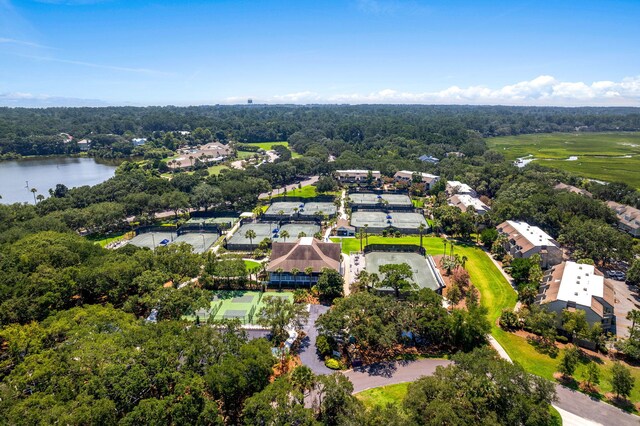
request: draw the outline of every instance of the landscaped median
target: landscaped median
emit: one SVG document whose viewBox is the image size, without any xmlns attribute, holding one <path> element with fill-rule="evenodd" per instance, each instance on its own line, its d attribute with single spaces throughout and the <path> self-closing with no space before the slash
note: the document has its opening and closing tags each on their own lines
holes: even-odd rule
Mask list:
<svg viewBox="0 0 640 426">
<path fill-rule="evenodd" d="M 365 390 L 356 394 L 356 396 L 365 406 L 369 410 L 373 409 L 377 406 L 385 406 L 389 404 L 393 404 L 400 405 L 407 393 L 410 382 L 404 382 Z M 551 407 L 550 410 L 556 424 L 561 426 L 562 422 L 560 414 L 555 408 Z"/>
</svg>

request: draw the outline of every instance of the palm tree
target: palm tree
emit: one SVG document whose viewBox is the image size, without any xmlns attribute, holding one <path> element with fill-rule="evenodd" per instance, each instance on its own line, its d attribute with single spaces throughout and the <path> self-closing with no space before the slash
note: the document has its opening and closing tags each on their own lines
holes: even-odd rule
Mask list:
<svg viewBox="0 0 640 426">
<path fill-rule="evenodd" d="M 637 323 L 640 323 L 640 310 L 633 309 L 627 313 L 626 319 L 632 321 L 632 326 L 629 328 L 630 332 L 630 338 L 633 338 L 636 331 L 636 327 L 635 327 Z"/>
<path fill-rule="evenodd" d="M 284 214 L 284 210 L 279 210 L 277 214 L 279 215 L 277 216 L 283 216 Z"/>
<path fill-rule="evenodd" d="M 34 199 L 34 205 L 37 204 L 36 196 L 37 190 L 35 187 L 33 188 L 31 188 L 30 191 L 32 192 Z"/>
<path fill-rule="evenodd" d="M 263 213 L 262 208 L 261 206 L 258 206 L 253 209 L 253 213 L 256 218 L 259 218 L 262 214 Z"/>
<path fill-rule="evenodd" d="M 289 231 L 285 230 L 280 233 L 280 237 L 283 238 L 284 242 L 286 242 L 286 239 L 290 237 Z"/>
<path fill-rule="evenodd" d="M 246 231 L 244 237 L 250 239 L 250 245 L 254 244 L 252 243 L 253 239 L 257 237 L 257 235 L 254 230 L 249 229 L 251 230 Z"/>
<path fill-rule="evenodd" d="M 364 251 L 363 250 L 363 246 L 362 241 L 364 234 L 362 231 L 363 230 L 359 230 L 357 237 L 358 236 L 360 240 L 360 252 Z"/>
<path fill-rule="evenodd" d="M 372 288 L 377 288 L 380 283 L 380 278 L 378 274 L 376 273 L 372 273 L 370 274 L 369 275 L 369 286 Z"/>
<path fill-rule="evenodd" d="M 276 271 L 277 275 L 278 273 L 279 288 L 281 291 L 282 287 L 282 275 L 284 271 L 283 268 L 277 268 Z"/>
<path fill-rule="evenodd" d="M 293 275 L 294 287 L 297 288 L 296 277 L 300 272 L 300 270 L 299 269 L 294 267 L 294 268 L 291 269 L 290 273 Z"/>
<path fill-rule="evenodd" d="M 466 262 L 468 259 L 468 257 L 464 255 L 460 258 L 460 265 L 464 270 L 466 263 Z"/>
<path fill-rule="evenodd" d="M 446 238 L 443 238 L 442 240 L 444 245 L 443 256 L 444 257 L 446 257 L 446 254 L 447 242 Z"/>
<path fill-rule="evenodd" d="M 369 224 L 364 224 L 365 239 L 367 246 L 368 244 L 368 234 L 367 229 L 368 231 Z"/>
<path fill-rule="evenodd" d="M 368 291 L 368 287 L 370 280 L 370 274 L 365 270 L 361 270 L 356 277 L 355 288 L 359 291 L 364 289 L 364 290 Z M 352 287 L 352 292 L 354 288 L 355 287 Z"/>
<path fill-rule="evenodd" d="M 298 239 L 300 239 L 307 236 L 305 232 L 303 231 L 301 231 L 298 235 Z"/>
<path fill-rule="evenodd" d="M 424 223 L 421 223 L 418 228 L 418 230 L 420 237 L 420 247 L 423 248 L 423 233 L 426 227 L 425 227 Z"/>
<path fill-rule="evenodd" d="M 312 278 L 313 268 L 309 266 L 310 267 L 305 268 L 304 272 L 309 278 L 309 286 L 311 287 Z"/>
<path fill-rule="evenodd" d="M 194 158 L 191 154 L 191 156 L 189 156 L 190 164 L 191 162 L 191 167 L 193 167 L 193 162 Z"/>
<path fill-rule="evenodd" d="M 40 194 L 38 194 L 36 198 L 37 198 L 38 202 L 40 202 L 45 199 L 44 195 Z"/>
</svg>

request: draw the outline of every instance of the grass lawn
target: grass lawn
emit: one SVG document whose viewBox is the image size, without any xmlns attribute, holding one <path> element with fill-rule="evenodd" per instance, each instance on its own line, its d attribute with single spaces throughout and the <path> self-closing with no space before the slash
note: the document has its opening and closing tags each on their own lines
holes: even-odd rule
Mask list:
<svg viewBox="0 0 640 426">
<path fill-rule="evenodd" d="M 222 170 L 229 169 L 229 167 L 225 165 L 216 165 L 209 167 L 207 170 L 210 176 L 211 175 L 218 175 Z"/>
<path fill-rule="evenodd" d="M 250 145 L 257 146 L 265 150 L 271 150 L 271 147 L 275 145 L 279 145 L 287 147 L 289 150 L 289 143 L 286 141 L 273 141 L 275 142 L 271 142 L 249 143 L 243 143 Z M 301 155 L 292 151 L 292 158 L 297 158 L 301 157 Z"/>
<path fill-rule="evenodd" d="M 125 238 L 129 232 L 121 232 L 117 233 L 113 233 L 109 235 L 97 234 L 86 236 L 86 239 L 100 245 L 101 247 L 105 247 L 107 244 L 115 242 L 121 240 Z"/>
<path fill-rule="evenodd" d="M 297 188 L 293 190 L 287 192 L 286 196 L 309 198 L 315 197 L 318 195 L 316 187 L 312 185 L 308 185 L 301 188 Z M 280 194 L 273 197 L 274 198 L 284 196 L 284 194 Z"/>
<path fill-rule="evenodd" d="M 237 158 L 240 159 L 244 159 L 252 157 L 257 154 L 256 152 L 248 151 L 242 151 L 238 150 L 237 153 Z"/>
<path fill-rule="evenodd" d="M 607 181 L 619 181 L 626 182 L 635 187 L 640 189 L 640 174 L 634 172 L 640 169 L 640 132 L 620 132 L 618 133 L 562 133 L 526 135 L 492 138 L 488 140 L 488 146 L 505 155 L 509 160 L 531 155 L 537 159 L 537 163 L 547 166 L 564 170 L 582 176 Z M 566 161 L 570 156 L 578 156 L 576 161 Z"/>
<path fill-rule="evenodd" d="M 386 406 L 389 403 L 399 405 L 407 393 L 409 383 L 401 383 L 369 389 L 356 394 L 356 397 L 361 401 L 362 401 L 366 408 L 372 409 L 378 405 Z"/>
<path fill-rule="evenodd" d="M 250 260 L 243 260 L 246 268 L 248 270 L 250 270 L 261 266 L 262 265 L 258 262 Z"/>
</svg>

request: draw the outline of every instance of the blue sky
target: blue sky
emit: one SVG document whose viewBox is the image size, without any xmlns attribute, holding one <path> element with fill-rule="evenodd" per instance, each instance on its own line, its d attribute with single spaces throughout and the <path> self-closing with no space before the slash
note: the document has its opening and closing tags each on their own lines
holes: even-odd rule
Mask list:
<svg viewBox="0 0 640 426">
<path fill-rule="evenodd" d="M 245 102 L 248 97 L 264 103 L 438 103 L 554 105 L 640 105 L 640 1 L 509 1 L 299 0 L 295 1 L 247 0 L 174 1 L 62 0 L 20 1 L 0 0 L 0 105 L 51 104 L 200 104 Z"/>
</svg>

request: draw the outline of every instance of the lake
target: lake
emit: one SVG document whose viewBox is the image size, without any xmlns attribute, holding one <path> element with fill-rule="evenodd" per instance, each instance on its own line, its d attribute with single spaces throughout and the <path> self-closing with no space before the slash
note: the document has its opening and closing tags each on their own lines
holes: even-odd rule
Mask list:
<svg viewBox="0 0 640 426">
<path fill-rule="evenodd" d="M 30 189 L 35 187 L 38 191 L 36 195 L 41 194 L 48 198 L 48 190 L 55 187 L 59 183 L 63 184 L 70 188 L 87 185 L 95 185 L 112 177 L 117 167 L 116 162 L 97 160 L 93 158 L 47 157 L 40 157 L 0 162 L 0 202 L 6 204 L 21 202 L 34 203 L 34 198 Z"/>
</svg>

